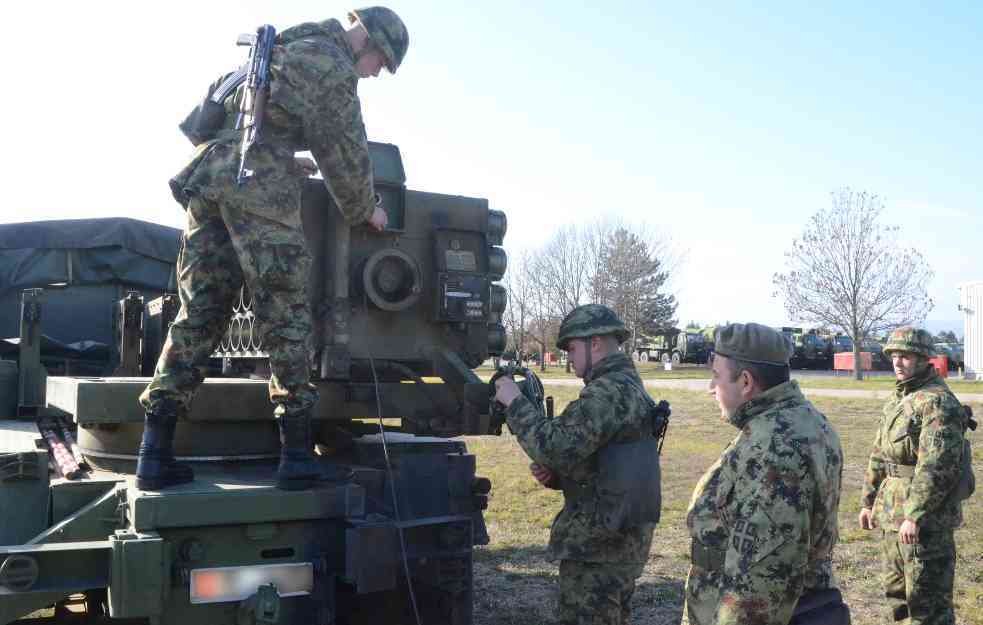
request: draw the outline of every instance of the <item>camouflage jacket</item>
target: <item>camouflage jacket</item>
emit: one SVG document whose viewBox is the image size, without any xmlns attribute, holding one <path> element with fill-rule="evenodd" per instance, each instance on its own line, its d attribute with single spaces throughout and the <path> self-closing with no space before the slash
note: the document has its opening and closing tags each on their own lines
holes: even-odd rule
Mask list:
<svg viewBox="0 0 983 625">
<path fill-rule="evenodd" d="M 897 383 L 895 392 L 885 405 L 870 457 L 863 488 L 861 506 L 873 509 L 879 527 L 897 529 L 905 518 L 915 521 L 920 528 L 954 528 L 962 524 L 961 504 L 954 493 L 960 476 L 966 418 L 961 405 L 935 370 L 930 367 L 923 373 Z M 891 476 L 889 464 L 914 466 L 914 477 Z"/>
<path fill-rule="evenodd" d="M 597 452 L 607 444 L 637 440 L 646 430 L 651 431 L 650 401 L 644 393 L 641 380 L 630 358 L 620 352 L 608 356 L 595 363 L 586 385 L 578 397 L 553 419 L 548 419 L 542 409 L 521 396 L 512 403 L 506 413 L 508 425 L 525 451 L 534 461 L 550 468 L 563 483 L 569 481 L 581 484 L 593 484 L 598 474 Z M 550 540 L 550 554 L 554 559 L 593 562 L 639 563 L 647 560 L 655 524 L 645 524 L 616 533 L 603 527 L 596 494 L 587 496 L 578 498 L 575 502 L 567 501 L 553 522 Z"/>
<path fill-rule="evenodd" d="M 247 166 L 257 173 L 240 190 L 233 180 L 238 169 L 241 132 L 233 129 L 243 88 L 226 101 L 226 125 L 216 138 L 198 145 L 190 161 L 170 182 L 177 200 L 185 206 L 190 195 L 200 194 L 209 199 L 221 199 L 230 192 L 250 193 L 250 187 L 258 187 L 256 194 L 266 196 L 254 212 L 270 211 L 264 216 L 299 226 L 299 196 L 305 174 L 295 163 L 294 152 L 307 149 L 313 154 L 330 193 L 347 221 L 352 224 L 364 222 L 370 217 L 375 207 L 372 169 L 357 90 L 358 77 L 354 67 L 354 54 L 337 19 L 319 23 L 305 23 L 280 32 L 273 50 L 270 67 L 270 90 L 264 122 L 264 142 L 251 148 Z M 279 195 L 264 192 L 264 185 L 284 189 Z"/>
<path fill-rule="evenodd" d="M 693 563 L 686 584 L 686 601 L 691 625 L 787 625 L 802 591 L 834 587 L 831 558 L 838 535 L 837 519 L 844 457 L 838 435 L 827 420 L 803 396 L 795 380 L 771 388 L 743 405 L 735 414 L 731 423 L 741 430 L 697 484 L 686 516 L 694 548 L 714 553 L 717 565 L 704 568 Z"/>
</svg>

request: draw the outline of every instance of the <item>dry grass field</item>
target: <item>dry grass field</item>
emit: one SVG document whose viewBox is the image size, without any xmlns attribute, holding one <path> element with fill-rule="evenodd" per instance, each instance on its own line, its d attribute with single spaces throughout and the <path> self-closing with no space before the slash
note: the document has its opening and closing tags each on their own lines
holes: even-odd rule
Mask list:
<svg viewBox="0 0 983 625">
<path fill-rule="evenodd" d="M 893 376 L 882 374 L 867 377 L 860 381 L 853 380 L 851 372 L 813 371 L 800 371 L 796 370 L 792 373 L 799 381 L 803 388 L 861 390 L 893 390 L 895 382 Z M 666 371 L 661 363 L 635 363 L 641 376 L 646 380 L 710 379 L 710 372 L 706 366 L 689 364 L 676 365 L 672 370 Z M 983 394 L 983 381 L 964 380 L 951 377 L 945 381 L 955 393 Z M 561 366 L 549 366 L 544 372 L 533 365 L 534 372 L 544 381 L 556 379 L 576 379 L 576 375 Z M 476 368 L 477 373 L 487 379 L 495 372 L 491 366 Z"/>
<path fill-rule="evenodd" d="M 666 371 L 662 363 L 650 362 L 646 363 L 635 363 L 643 379 L 709 379 L 709 371 L 705 365 L 686 364 L 676 365 L 670 371 Z M 549 365 L 542 371 L 537 365 L 526 365 L 538 375 L 542 380 L 559 379 L 578 379 L 572 371 L 567 373 L 565 366 Z M 474 371 L 479 375 L 488 378 L 496 371 L 490 366 L 481 366 Z"/>
<path fill-rule="evenodd" d="M 486 514 L 492 543 L 478 550 L 475 559 L 476 595 L 476 623 L 483 625 L 536 625 L 552 622 L 555 599 L 556 566 L 544 557 L 551 520 L 563 501 L 560 493 L 539 487 L 528 473 L 528 460 L 512 436 L 468 438 L 469 449 L 477 454 L 479 473 L 493 479 L 493 496 Z M 689 562 L 689 540 L 685 528 L 685 513 L 694 484 L 737 431 L 718 420 L 718 410 L 707 394 L 685 391 L 660 391 L 660 396 L 673 404 L 673 416 L 662 458 L 663 512 L 648 563 L 633 601 L 633 623 L 650 625 L 677 624 L 681 618 L 684 582 Z M 853 613 L 853 622 L 862 625 L 882 623 L 881 611 L 880 562 L 873 534 L 857 529 L 858 500 L 863 474 L 881 405 L 879 400 L 820 398 L 813 403 L 833 421 L 841 437 L 846 457 L 840 519 L 840 541 L 835 552 L 836 574 Z M 983 625 L 983 493 L 977 493 L 964 506 L 966 525 L 956 532 L 958 553 L 955 600 L 959 624 Z M 547 386 L 547 392 L 556 398 L 558 411 L 577 394 L 577 387 Z M 973 436 L 978 477 L 983 473 L 983 434 L 978 432 Z M 973 406 L 977 415 L 983 415 L 983 404 Z"/>
</svg>

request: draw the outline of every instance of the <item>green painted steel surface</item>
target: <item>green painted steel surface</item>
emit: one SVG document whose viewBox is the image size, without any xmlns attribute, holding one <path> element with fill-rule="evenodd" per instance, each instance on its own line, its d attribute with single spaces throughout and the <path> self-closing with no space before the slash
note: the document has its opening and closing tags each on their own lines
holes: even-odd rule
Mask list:
<svg viewBox="0 0 983 625">
<path fill-rule="evenodd" d="M 179 527 L 191 527 L 340 518 L 364 515 L 365 490 L 356 484 L 326 485 L 307 491 L 287 491 L 274 488 L 274 474 L 267 467 L 237 469 L 232 473 L 200 469 L 194 482 L 155 492 L 137 490 L 130 481 L 127 491 L 127 503 L 132 527 L 140 532 Z"/>
<path fill-rule="evenodd" d="M 36 443 L 41 437 L 35 422 L 7 420 L 0 422 L 0 510 L 2 514 L 0 521 L 0 545 L 19 544 L 27 541 L 47 527 L 49 504 L 49 483 L 48 454 L 46 449 L 39 449 Z"/>
<path fill-rule="evenodd" d="M 108 591 L 109 614 L 114 618 L 157 617 L 161 614 L 168 597 L 171 584 L 170 555 L 167 543 L 157 534 L 120 533 L 111 537 L 112 551 L 112 561 Z"/>
<path fill-rule="evenodd" d="M 0 419 L 7 419 L 12 418 L 16 415 L 18 392 L 18 383 L 19 375 L 17 362 L 9 360 L 0 360 Z"/>
</svg>

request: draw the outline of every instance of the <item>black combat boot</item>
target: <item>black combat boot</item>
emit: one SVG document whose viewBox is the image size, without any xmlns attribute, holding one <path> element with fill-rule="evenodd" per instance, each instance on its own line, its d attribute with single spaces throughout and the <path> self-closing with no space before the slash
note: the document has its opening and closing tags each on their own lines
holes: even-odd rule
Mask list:
<svg viewBox="0 0 983 625">
<path fill-rule="evenodd" d="M 309 411 L 294 415 L 284 415 L 277 418 L 281 440 L 280 460 L 277 472 L 277 487 L 284 490 L 302 490 L 311 488 L 315 482 L 321 480 L 335 482 L 343 482 L 352 478 L 352 472 L 346 468 L 335 464 L 319 463 L 313 455 L 313 444 L 311 434 L 311 421 Z"/>
<path fill-rule="evenodd" d="M 192 470 L 189 466 L 175 462 L 173 451 L 173 439 L 177 418 L 176 412 L 172 410 L 161 410 L 158 414 L 148 411 L 146 415 L 142 441 L 140 445 L 136 473 L 136 485 L 138 489 L 155 491 L 176 485 L 190 482 L 195 478 Z"/>
</svg>

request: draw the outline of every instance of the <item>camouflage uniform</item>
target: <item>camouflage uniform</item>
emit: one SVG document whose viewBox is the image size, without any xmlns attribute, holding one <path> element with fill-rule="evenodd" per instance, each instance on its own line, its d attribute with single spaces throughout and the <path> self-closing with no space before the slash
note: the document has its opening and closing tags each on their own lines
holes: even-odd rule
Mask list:
<svg viewBox="0 0 983 625">
<path fill-rule="evenodd" d="M 532 460 L 551 469 L 558 478 L 565 492 L 565 503 L 552 525 L 549 548 L 551 557 L 560 561 L 559 622 L 565 625 L 608 624 L 627 624 L 630 610 L 629 602 L 650 550 L 654 524 L 645 524 L 616 532 L 605 529 L 603 522 L 604 510 L 599 507 L 595 491 L 589 488 L 575 498 L 569 495 L 574 487 L 594 483 L 598 474 L 598 451 L 610 444 L 632 441 L 651 433 L 650 399 L 643 389 L 641 380 L 630 358 L 619 352 L 608 356 L 593 364 L 579 397 L 554 419 L 547 419 L 540 407 L 521 396 L 511 404 L 506 414 L 509 427 Z"/>
<path fill-rule="evenodd" d="M 869 461 L 860 504 L 872 510 L 882 536 L 883 578 L 890 618 L 901 620 L 910 615 L 912 625 L 951 625 L 955 623 L 952 599 L 955 562 L 954 529 L 962 524 L 962 508 L 954 490 L 960 477 L 966 419 L 962 406 L 932 366 L 897 384 L 894 395 L 886 402 Z M 931 356 L 931 343 L 925 331 L 904 327 L 892 333 L 884 352 L 903 351 Z M 905 519 L 913 520 L 919 529 L 917 545 L 906 545 L 899 542 L 898 529 Z"/>
<path fill-rule="evenodd" d="M 795 380 L 768 389 L 738 408 L 730 422 L 741 431 L 699 481 L 688 508 L 687 523 L 692 539 L 693 562 L 686 583 L 686 611 L 690 625 L 788 625 L 799 597 L 808 591 L 835 588 L 830 557 L 838 536 L 837 520 L 843 461 L 840 439 L 825 417 L 804 398 Z"/>
<path fill-rule="evenodd" d="M 356 86 L 355 55 L 338 20 L 306 23 L 280 32 L 270 60 L 271 84 L 264 126 L 264 142 L 251 148 L 247 167 L 256 173 L 240 187 L 235 183 L 242 132 L 225 127 L 214 140 L 199 145 L 190 163 L 170 182 L 176 198 L 186 206 L 188 223 L 178 261 L 179 294 L 182 304 L 160 356 L 155 376 L 140 398 L 148 413 L 176 403 L 178 412 L 185 413 L 202 379 L 198 367 L 205 364 L 227 327 L 232 304 L 243 282 L 253 296 L 262 345 L 271 357 L 270 395 L 278 416 L 304 413 L 318 400 L 309 378 L 311 354 L 307 343 L 313 323 L 306 288 L 311 261 L 301 223 L 300 202 L 305 175 L 295 162 L 295 151 L 310 149 L 338 206 L 349 224 L 365 223 L 375 208 L 372 172 Z M 234 120 L 240 94 L 226 102 L 228 125 Z"/>
</svg>

